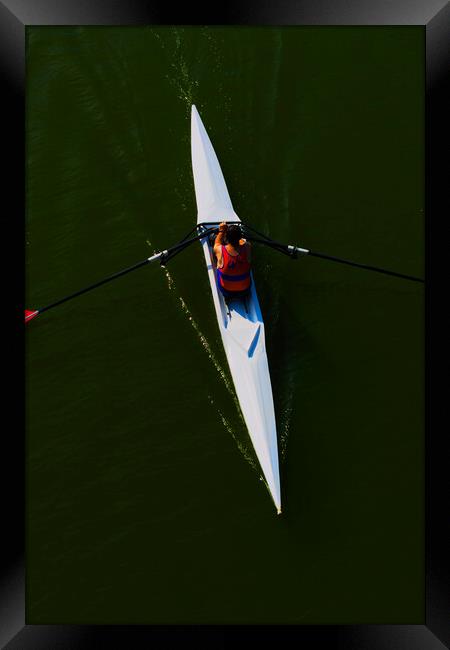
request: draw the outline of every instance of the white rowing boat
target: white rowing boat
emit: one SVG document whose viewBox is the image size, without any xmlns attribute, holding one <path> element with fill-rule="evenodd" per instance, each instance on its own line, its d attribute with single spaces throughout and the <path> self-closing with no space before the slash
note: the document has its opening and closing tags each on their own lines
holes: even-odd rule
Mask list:
<svg viewBox="0 0 450 650">
<path fill-rule="evenodd" d="M 276 426 L 272 391 L 265 342 L 264 324 L 253 278 L 250 295 L 245 302 L 241 299 L 232 299 L 227 305 L 217 286 L 215 259 L 209 239 L 205 238 L 202 242 L 213 299 L 220 331 L 228 363 L 241 410 L 254 448 L 267 484 L 278 512 L 281 513 L 281 500 Z M 240 221 L 233 208 L 218 160 L 197 110 L 193 104 L 191 116 L 191 152 L 198 217 L 197 222 L 199 227 L 226 221 Z"/>
</svg>

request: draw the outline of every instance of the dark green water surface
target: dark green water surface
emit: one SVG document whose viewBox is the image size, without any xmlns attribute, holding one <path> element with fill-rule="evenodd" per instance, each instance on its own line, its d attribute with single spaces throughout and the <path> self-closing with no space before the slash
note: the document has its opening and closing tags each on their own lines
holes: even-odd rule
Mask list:
<svg viewBox="0 0 450 650">
<path fill-rule="evenodd" d="M 26 327 L 27 503 L 27 623 L 420 623 L 424 621 L 423 523 L 424 519 L 424 286 L 308 257 L 294 262 L 270 249 L 254 246 L 254 272 L 266 325 L 266 340 L 279 435 L 283 514 L 279 518 L 262 481 L 246 430 L 239 414 L 218 329 L 200 245 L 194 245 L 164 268 L 150 265 L 40 316 Z M 177 242 L 196 222 L 196 210 L 190 155 L 190 106 L 195 102 L 216 150 L 237 213 L 273 238 L 366 263 L 424 276 L 424 103 L 423 30 L 419 28 L 214 28 L 204 27 L 27 28 L 27 138 L 26 307 L 40 307 Z"/>
</svg>

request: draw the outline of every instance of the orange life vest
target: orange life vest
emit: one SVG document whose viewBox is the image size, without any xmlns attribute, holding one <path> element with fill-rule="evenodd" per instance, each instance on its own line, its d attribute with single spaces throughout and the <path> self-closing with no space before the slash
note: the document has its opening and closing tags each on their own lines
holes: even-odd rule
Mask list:
<svg viewBox="0 0 450 650">
<path fill-rule="evenodd" d="M 230 292 L 247 290 L 250 286 L 251 282 L 250 271 L 250 263 L 248 260 L 246 246 L 239 246 L 239 255 L 235 256 L 230 255 L 224 245 L 222 245 L 223 268 L 217 270 L 220 284 L 223 289 Z"/>
</svg>

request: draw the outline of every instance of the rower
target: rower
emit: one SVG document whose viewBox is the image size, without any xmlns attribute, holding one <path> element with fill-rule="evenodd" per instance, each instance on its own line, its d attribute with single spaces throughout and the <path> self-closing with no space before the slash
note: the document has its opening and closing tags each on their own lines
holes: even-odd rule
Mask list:
<svg viewBox="0 0 450 650">
<path fill-rule="evenodd" d="M 219 230 L 214 243 L 214 250 L 217 260 L 217 283 L 219 289 L 226 299 L 237 298 L 244 298 L 249 294 L 251 285 L 250 265 L 251 259 L 251 245 L 242 236 L 242 232 L 239 225 L 233 225 L 227 226 L 226 221 L 219 224 Z"/>
</svg>

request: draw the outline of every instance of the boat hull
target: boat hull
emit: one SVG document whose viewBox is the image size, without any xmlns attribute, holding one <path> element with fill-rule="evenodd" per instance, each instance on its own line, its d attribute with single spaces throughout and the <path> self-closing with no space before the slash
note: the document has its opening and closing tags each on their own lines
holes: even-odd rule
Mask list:
<svg viewBox="0 0 450 650">
<path fill-rule="evenodd" d="M 265 480 L 278 512 L 281 512 L 281 501 L 276 424 L 271 383 L 265 343 L 265 329 L 253 276 L 250 294 L 246 299 L 231 299 L 226 303 L 217 285 L 216 263 L 210 240 L 206 237 L 202 243 L 215 310 L 224 348 L 240 407 Z M 217 157 L 195 106 L 192 106 L 191 133 L 192 160 L 199 226 L 206 229 L 206 225 L 223 221 L 240 221 L 233 208 Z"/>
</svg>

